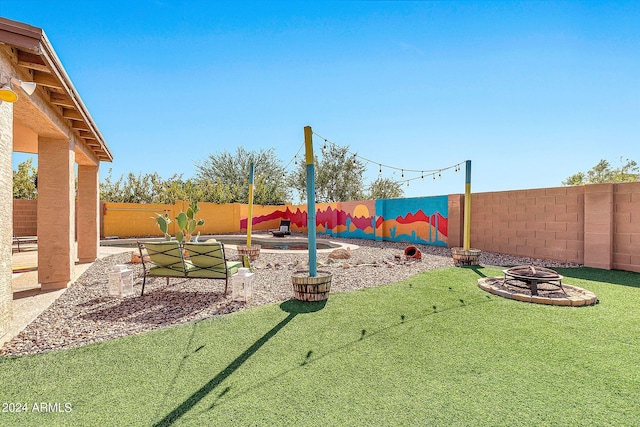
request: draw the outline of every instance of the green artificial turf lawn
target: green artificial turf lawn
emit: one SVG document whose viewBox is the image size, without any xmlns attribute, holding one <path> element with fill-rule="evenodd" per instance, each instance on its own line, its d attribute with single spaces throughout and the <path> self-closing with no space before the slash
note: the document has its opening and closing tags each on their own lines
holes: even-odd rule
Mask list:
<svg viewBox="0 0 640 427">
<path fill-rule="evenodd" d="M 592 269 L 558 269 L 568 283 L 596 292 L 601 303 L 587 307 L 544 306 L 503 299 L 480 290 L 476 284 L 480 277 L 501 275 L 499 267 L 433 270 L 395 284 L 346 293 L 331 294 L 327 304 L 290 302 L 265 306 L 212 319 L 79 348 L 17 358 L 0 357 L 0 401 L 27 404 L 27 412 L 0 413 L 0 425 L 175 426 L 315 425 L 320 426 L 404 425 L 525 426 L 558 425 L 585 426 L 636 425 L 640 415 L 640 274 Z M 33 412 L 33 403 L 48 403 L 47 410 L 55 410 L 57 402 L 61 412 Z"/>
</svg>

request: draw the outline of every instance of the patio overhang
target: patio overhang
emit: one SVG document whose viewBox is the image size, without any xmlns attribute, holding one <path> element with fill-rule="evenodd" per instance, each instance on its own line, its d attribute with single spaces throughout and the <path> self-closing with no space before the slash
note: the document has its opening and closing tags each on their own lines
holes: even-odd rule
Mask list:
<svg viewBox="0 0 640 427">
<path fill-rule="evenodd" d="M 20 92 L 18 101 L 14 105 L 14 135 L 13 150 L 19 152 L 38 153 L 38 136 L 56 139 L 63 138 L 72 139 L 75 143 L 76 161 L 80 164 L 95 164 L 100 161 L 111 162 L 113 157 L 104 139 L 42 29 L 0 17 L 0 47 L 10 59 L 17 78 L 24 81 L 35 82 L 37 86 L 35 93 L 30 96 Z"/>
</svg>

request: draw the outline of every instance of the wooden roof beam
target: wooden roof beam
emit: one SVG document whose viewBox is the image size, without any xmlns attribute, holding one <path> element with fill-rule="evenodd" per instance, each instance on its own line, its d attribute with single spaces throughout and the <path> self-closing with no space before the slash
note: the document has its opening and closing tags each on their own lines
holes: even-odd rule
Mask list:
<svg viewBox="0 0 640 427">
<path fill-rule="evenodd" d="M 77 110 L 73 109 L 64 108 L 63 111 L 63 117 L 70 120 L 80 121 L 84 121 L 84 119 L 81 115 Z"/>
<path fill-rule="evenodd" d="M 80 130 L 84 130 L 89 131 L 89 128 L 87 124 L 83 121 L 73 121 L 71 122 L 71 126 L 73 129 Z"/>
<path fill-rule="evenodd" d="M 60 81 L 50 74 L 35 70 L 34 72 L 33 81 L 37 84 L 41 86 L 63 90 L 64 88 Z"/>
<path fill-rule="evenodd" d="M 78 129 L 78 132 L 81 137 L 87 139 L 96 139 L 94 134 L 89 130 L 82 129 Z"/>
<path fill-rule="evenodd" d="M 41 56 L 19 50 L 18 49 L 17 55 L 18 61 L 18 65 L 35 70 L 45 72 L 49 72 L 49 68 L 45 63 Z"/>
<path fill-rule="evenodd" d="M 75 108 L 75 106 L 71 98 L 68 96 L 61 94 L 53 92 L 50 95 L 50 100 L 52 104 L 64 107 L 71 108 Z"/>
</svg>

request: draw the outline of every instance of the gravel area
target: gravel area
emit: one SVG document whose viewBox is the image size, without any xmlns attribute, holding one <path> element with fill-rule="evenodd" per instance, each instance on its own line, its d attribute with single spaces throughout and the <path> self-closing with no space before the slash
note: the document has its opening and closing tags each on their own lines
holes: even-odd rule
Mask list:
<svg viewBox="0 0 640 427">
<path fill-rule="evenodd" d="M 140 297 L 141 279 L 134 287 L 136 295 L 122 298 L 108 296 L 108 271 L 116 264 L 128 264 L 134 271 L 134 277 L 141 277 L 142 265 L 130 263 L 131 253 L 127 252 L 99 259 L 45 311 L 0 350 L 2 355 L 23 355 L 74 347 L 210 317 L 264 304 L 286 301 L 293 296 L 290 276 L 294 271 L 307 269 L 308 254 L 304 253 L 262 253 L 252 264 L 255 274 L 252 300 L 247 303 L 231 300 L 231 282 L 227 295 L 223 296 L 224 280 L 171 279 L 168 286 L 165 278 L 147 279 L 144 296 Z M 331 238 L 331 240 L 359 245 L 359 249 L 351 250 L 351 258 L 346 260 L 330 260 L 327 254 L 319 253 L 317 259 L 322 264 L 319 269 L 333 273 L 331 292 L 344 292 L 396 282 L 424 271 L 453 266 L 450 249 L 440 247 L 416 245 L 422 251 L 422 261 L 404 260 L 403 251 L 409 244 L 403 243 Z M 536 259 L 516 257 L 483 252 L 480 257 L 480 265 L 533 265 L 549 267 L 579 266 Z M 227 259 L 237 259 L 236 250 L 226 249 Z"/>
</svg>

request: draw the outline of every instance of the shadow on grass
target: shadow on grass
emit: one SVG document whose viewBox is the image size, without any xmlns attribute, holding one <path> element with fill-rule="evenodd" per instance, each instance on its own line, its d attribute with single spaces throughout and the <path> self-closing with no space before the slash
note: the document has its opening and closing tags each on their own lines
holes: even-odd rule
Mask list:
<svg viewBox="0 0 640 427">
<path fill-rule="evenodd" d="M 178 420 L 209 394 L 213 391 L 227 378 L 239 368 L 268 341 L 299 314 L 311 313 L 319 311 L 326 305 L 326 301 L 318 302 L 302 302 L 295 300 L 288 300 L 280 305 L 281 309 L 289 314 L 286 318 L 281 321 L 266 333 L 208 382 L 167 415 L 161 420 L 154 424 L 154 426 L 169 426 Z M 221 396 L 227 393 L 228 389 L 222 391 Z"/>
<path fill-rule="evenodd" d="M 488 277 L 480 270 L 484 269 L 484 267 L 476 266 L 465 266 L 461 268 L 469 269 L 473 271 L 479 276 L 483 278 L 484 278 Z"/>
</svg>

